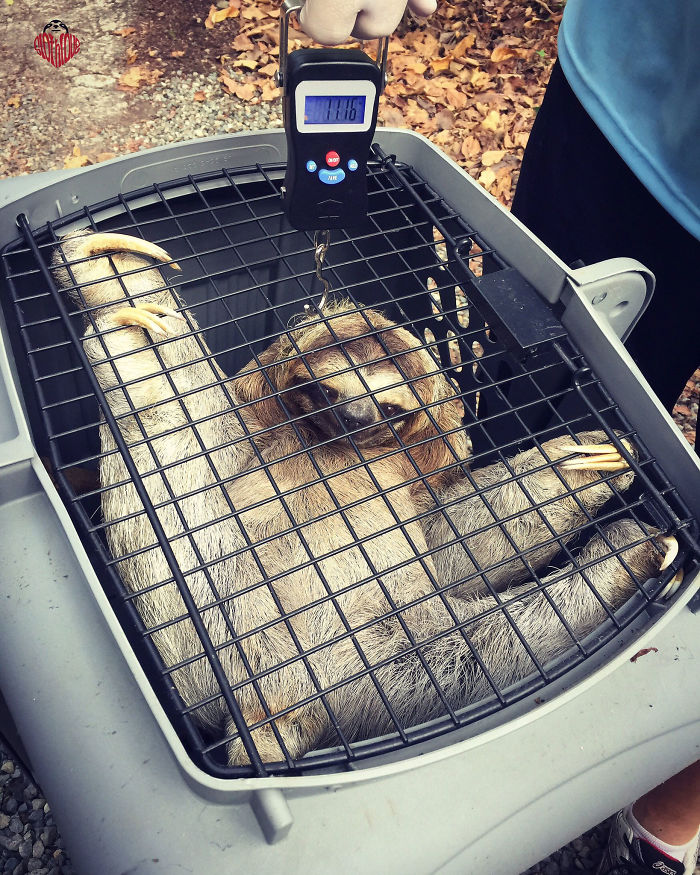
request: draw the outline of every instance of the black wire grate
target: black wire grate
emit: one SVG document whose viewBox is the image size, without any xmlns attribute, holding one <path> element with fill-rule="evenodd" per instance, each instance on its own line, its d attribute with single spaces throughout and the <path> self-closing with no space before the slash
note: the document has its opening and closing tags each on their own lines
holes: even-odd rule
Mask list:
<svg viewBox="0 0 700 875">
<path fill-rule="evenodd" d="M 192 176 L 111 199 L 36 230 L 20 215 L 21 238 L 5 248 L 2 258 L 14 349 L 35 438 L 115 610 L 170 717 L 194 760 L 210 774 L 227 777 L 338 768 L 464 727 L 532 694 L 593 656 L 654 604 L 680 562 L 695 563 L 699 553 L 689 512 L 551 311 L 508 264 L 409 167 L 379 153 L 370 166 L 370 217 L 363 228 L 334 233 L 326 270 L 335 296 L 353 309 L 318 312 L 311 236 L 291 229 L 282 215 L 279 190 L 284 167 L 257 166 Z M 163 267 L 160 291 L 179 288 L 186 320 L 173 336 L 119 346 L 124 329 L 105 325 L 81 260 L 70 262 L 60 291 L 48 266 L 60 237 L 79 227 L 134 235 L 164 247 L 182 268 L 182 275 Z M 635 475 L 600 472 L 577 481 L 562 468 L 550 442 L 593 431 L 615 446 Z M 663 575 L 639 574 L 630 547 L 649 548 L 656 530 L 677 534 L 681 558 Z M 596 628 L 582 627 L 558 593 L 574 573 L 596 607 Z M 494 288 L 514 288 L 538 310 L 537 328 L 492 302 Z M 630 585 L 622 609 L 600 589 L 612 561 Z M 379 405 L 373 373 L 398 373 L 391 386 L 408 406 Z M 130 283 L 155 272 L 141 263 L 112 284 L 139 305 Z M 347 397 L 331 394 L 352 383 L 354 401 L 382 422 L 348 418 Z M 428 370 L 415 374 L 408 353 L 396 353 L 395 339 L 408 337 Z M 279 364 L 308 373 L 303 387 L 277 383 Z M 360 338 L 373 349 L 369 370 L 359 367 L 351 342 Z M 633 522 L 633 536 L 620 544 L 611 533 L 623 518 Z M 463 415 L 446 427 L 443 408 L 457 401 Z M 331 384 L 313 368 L 335 355 Z M 258 378 L 258 395 L 243 400 L 238 388 Z M 428 399 L 425 388 L 428 372 L 444 394 Z M 315 327 L 322 339 L 306 351 L 303 336 Z M 299 390 L 316 405 L 312 413 L 297 406 Z M 95 344 L 91 353 L 82 341 L 86 324 Z M 280 416 L 269 421 L 256 411 L 270 409 Z M 406 437 L 419 416 L 424 430 Z M 604 552 L 585 551 L 596 540 Z"/>
</svg>

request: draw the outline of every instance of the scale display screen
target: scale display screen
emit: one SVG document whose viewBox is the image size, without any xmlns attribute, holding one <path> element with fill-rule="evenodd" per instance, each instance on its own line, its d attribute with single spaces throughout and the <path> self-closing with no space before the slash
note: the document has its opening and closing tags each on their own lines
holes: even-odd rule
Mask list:
<svg viewBox="0 0 700 875">
<path fill-rule="evenodd" d="M 378 91 L 376 84 L 370 79 L 351 79 L 339 78 L 318 80 L 302 79 L 294 88 L 294 106 L 293 115 L 298 133 L 320 134 L 341 133 L 355 134 L 370 131 L 373 127 Z"/>
<path fill-rule="evenodd" d="M 363 125 L 365 118 L 365 106 L 367 98 L 363 95 L 306 95 L 304 106 L 304 122 L 309 125 L 347 124 L 354 125 Z"/>
</svg>

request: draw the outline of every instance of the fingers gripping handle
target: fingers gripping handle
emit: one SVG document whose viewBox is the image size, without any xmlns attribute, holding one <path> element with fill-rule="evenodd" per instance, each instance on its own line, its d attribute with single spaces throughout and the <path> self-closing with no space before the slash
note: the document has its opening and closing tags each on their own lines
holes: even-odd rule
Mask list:
<svg viewBox="0 0 700 875">
<path fill-rule="evenodd" d="M 286 77 L 289 35 L 289 24 L 290 16 L 294 13 L 300 14 L 306 4 L 306 0 L 284 0 L 280 17 L 280 65 L 276 78 L 278 86 L 284 90 L 286 86 Z M 379 38 L 376 62 L 380 70 L 382 87 L 386 84 L 387 74 L 386 76 L 389 36 L 383 36 Z"/>
</svg>

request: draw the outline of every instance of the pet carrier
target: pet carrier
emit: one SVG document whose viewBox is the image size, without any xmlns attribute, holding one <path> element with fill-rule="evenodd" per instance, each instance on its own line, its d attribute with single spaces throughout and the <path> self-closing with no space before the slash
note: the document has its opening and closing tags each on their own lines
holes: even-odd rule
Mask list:
<svg viewBox="0 0 700 875">
<path fill-rule="evenodd" d="M 628 258 L 569 270 L 429 141 L 406 131 L 380 130 L 368 170 L 369 216 L 364 226 L 334 233 L 323 270 L 337 304 L 320 309 L 312 236 L 289 226 L 280 207 L 286 144 L 282 130 L 215 138 L 147 151 L 74 173 L 47 174 L 4 182 L 0 226 L 4 350 L 0 357 L 0 507 L 3 548 L 3 610 L 0 616 L 0 686 L 9 713 L 3 730 L 23 748 L 48 797 L 76 868 L 84 873 L 256 871 L 519 872 L 698 756 L 698 709 L 694 665 L 700 655 L 696 606 L 700 465 L 620 344 L 651 292 L 653 279 Z M 164 248 L 181 270 L 120 254 L 111 245 L 91 275 L 86 251 L 59 241 L 76 230 L 129 235 Z M 131 320 L 106 326 L 95 280 L 108 275 L 118 303 L 140 308 L 155 289 L 183 312 L 151 309 L 148 333 Z M 573 481 L 577 436 L 595 432 L 625 467 L 589 473 L 604 498 L 590 506 L 591 480 Z M 557 594 L 572 580 L 596 600 L 596 628 L 579 630 Z M 669 569 L 638 570 L 630 544 L 655 555 L 668 533 L 680 548 Z M 632 587 L 620 604 L 608 604 L 603 587 L 613 565 Z M 545 649 L 526 624 L 527 608 L 565 643 Z M 388 364 L 399 377 L 375 388 L 372 368 Z M 388 388 L 404 390 L 405 408 L 379 403 Z M 427 430 L 409 444 L 406 424 L 420 414 Z M 370 410 L 374 438 L 365 438 L 357 398 Z M 460 422 L 445 427 L 440 406 L 457 404 Z M 624 517 L 634 535 L 620 544 L 611 533 Z M 379 464 L 387 459 L 404 473 L 387 484 Z M 338 433 L 314 435 L 320 412 Z M 359 337 L 375 351 L 359 361 L 353 343 Z M 564 528 L 553 515 L 563 505 L 574 509 Z M 438 443 L 448 460 L 422 463 Z M 429 379 L 443 386 L 439 400 L 423 391 Z M 282 418 L 263 422 L 261 399 Z M 295 463 L 313 474 L 283 479 Z M 387 437 L 382 455 L 372 456 L 380 430 Z M 555 488 L 551 495 L 536 492 L 539 476 Z M 360 334 L 344 334 L 349 319 L 360 319 Z M 334 358 L 330 384 L 317 368 Z M 497 488 L 511 486 L 505 506 L 498 505 Z M 410 354 L 418 356 L 426 370 L 410 372 Z M 352 459 L 333 469 L 339 446 Z M 294 562 L 278 559 L 293 540 Z M 117 338 L 136 338 L 134 348 L 118 347 Z M 596 538 L 602 554 L 585 553 Z M 353 403 L 341 393 L 352 382 Z"/>
</svg>

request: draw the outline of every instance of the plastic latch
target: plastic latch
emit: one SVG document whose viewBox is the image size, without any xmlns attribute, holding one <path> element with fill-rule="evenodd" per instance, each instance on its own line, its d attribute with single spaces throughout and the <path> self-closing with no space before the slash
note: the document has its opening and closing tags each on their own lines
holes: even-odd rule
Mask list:
<svg viewBox="0 0 700 875">
<path fill-rule="evenodd" d="M 534 352 L 537 347 L 567 336 L 567 332 L 554 314 L 550 306 L 527 280 L 515 268 L 505 268 L 472 279 L 472 283 L 478 294 L 483 314 L 497 333 L 499 339 L 510 350 Z"/>
</svg>

